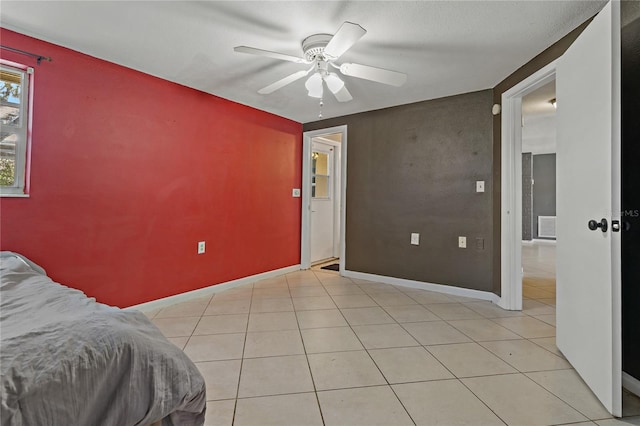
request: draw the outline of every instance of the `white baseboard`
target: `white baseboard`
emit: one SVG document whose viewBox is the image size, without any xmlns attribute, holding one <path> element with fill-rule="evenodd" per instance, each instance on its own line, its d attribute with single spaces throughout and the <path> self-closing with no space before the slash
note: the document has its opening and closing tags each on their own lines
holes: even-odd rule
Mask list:
<svg viewBox="0 0 640 426">
<path fill-rule="evenodd" d="M 176 303 L 188 301 L 247 284 L 257 281 L 282 275 L 300 270 L 300 264 L 245 277 L 199 289 L 171 296 L 124 308 L 126 310 L 134 310 L 149 311 L 159 309 Z"/>
<path fill-rule="evenodd" d="M 554 245 L 556 244 L 556 240 L 544 239 L 533 239 L 531 240 L 523 240 L 522 243 L 524 245 L 534 245 L 539 244 L 546 245 L 544 244 L 550 245 Z"/>
<path fill-rule="evenodd" d="M 555 245 L 557 240 L 553 239 L 534 239 L 532 240 L 534 244 L 548 244 Z"/>
<path fill-rule="evenodd" d="M 346 270 L 343 275 L 346 277 L 378 282 L 431 291 L 458 296 L 473 298 L 490 301 L 497 304 L 501 297 L 491 292 L 477 290 L 458 287 L 447 285 L 437 284 L 398 278 Z"/>
<path fill-rule="evenodd" d="M 627 373 L 623 371 L 622 374 L 622 386 L 630 392 L 640 397 L 640 381 Z"/>
</svg>

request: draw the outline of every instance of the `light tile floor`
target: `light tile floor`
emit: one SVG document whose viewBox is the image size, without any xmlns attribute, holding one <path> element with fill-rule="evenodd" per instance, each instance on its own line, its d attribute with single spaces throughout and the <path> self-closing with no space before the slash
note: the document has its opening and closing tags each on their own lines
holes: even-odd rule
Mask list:
<svg viewBox="0 0 640 426">
<path fill-rule="evenodd" d="M 507 312 L 488 302 L 414 289 L 340 277 L 337 273 L 314 268 L 220 292 L 212 296 L 178 304 L 147 314 L 166 336 L 188 354 L 202 372 L 207 384 L 207 425 L 551 425 L 559 424 L 640 425 L 640 416 L 616 420 L 611 418 L 555 347 L 555 330 L 552 319 L 554 293 L 548 285 L 536 300 L 529 293 L 523 312 Z M 625 394 L 625 415 L 640 415 L 640 402 Z M 535 290 L 537 284 L 526 284 Z"/>
</svg>

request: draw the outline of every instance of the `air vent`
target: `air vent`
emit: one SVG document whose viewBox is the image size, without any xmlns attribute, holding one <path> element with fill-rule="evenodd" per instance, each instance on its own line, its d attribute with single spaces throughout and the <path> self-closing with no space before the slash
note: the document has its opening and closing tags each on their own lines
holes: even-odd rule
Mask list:
<svg viewBox="0 0 640 426">
<path fill-rule="evenodd" d="M 538 216 L 538 236 L 544 238 L 556 238 L 556 216 Z"/>
</svg>

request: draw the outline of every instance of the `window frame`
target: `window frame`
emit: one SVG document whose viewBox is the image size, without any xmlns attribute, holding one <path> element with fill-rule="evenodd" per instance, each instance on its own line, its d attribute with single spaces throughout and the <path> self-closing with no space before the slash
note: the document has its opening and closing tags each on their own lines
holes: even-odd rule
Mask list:
<svg viewBox="0 0 640 426">
<path fill-rule="evenodd" d="M 32 131 L 33 103 L 33 87 L 34 69 L 26 65 L 2 59 L 0 59 L 0 68 L 9 72 L 16 73 L 20 73 L 22 78 L 20 100 L 20 126 L 10 126 L 17 130 L 18 138 L 15 149 L 15 174 L 14 185 L 10 186 L 0 186 L 0 197 L 28 197 L 30 186 L 30 162 Z"/>
<path fill-rule="evenodd" d="M 311 199 L 319 201 L 331 201 L 333 196 L 332 185 L 332 180 L 333 178 L 332 173 L 333 155 L 333 151 L 316 150 L 312 150 L 312 164 L 314 160 L 313 157 L 313 153 L 323 154 L 327 155 L 327 174 L 320 174 L 316 173 L 316 168 L 311 167 Z M 327 195 L 323 197 L 316 196 L 317 182 L 317 177 L 322 177 L 326 178 L 327 182 Z"/>
</svg>

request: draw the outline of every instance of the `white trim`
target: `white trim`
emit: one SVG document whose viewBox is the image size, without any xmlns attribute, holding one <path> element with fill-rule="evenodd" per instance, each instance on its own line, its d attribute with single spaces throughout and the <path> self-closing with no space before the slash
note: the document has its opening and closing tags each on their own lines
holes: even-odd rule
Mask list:
<svg viewBox="0 0 640 426">
<path fill-rule="evenodd" d="M 534 244 L 551 245 L 556 245 L 556 242 L 558 242 L 554 239 L 534 239 L 532 240 Z"/>
<path fill-rule="evenodd" d="M 27 165 L 29 161 L 28 155 L 29 153 L 32 107 L 31 103 L 32 99 L 31 95 L 33 79 L 33 72 L 28 72 L 28 68 L 23 65 L 0 59 L 0 68 L 10 73 L 19 73 L 21 79 L 20 88 L 19 115 L 20 120 L 18 125 L 11 124 L 3 125 L 9 131 L 16 134 L 18 139 L 15 145 L 14 178 L 14 183 L 10 186 L 2 186 L 0 189 L 0 197 L 28 197 L 27 175 L 28 171 Z"/>
<path fill-rule="evenodd" d="M 337 143 L 334 147 L 334 185 L 333 185 L 335 201 L 334 206 L 334 241 L 333 256 L 339 258 L 341 254 L 341 239 L 342 219 L 341 215 L 343 199 L 342 192 L 342 149 L 340 143 Z"/>
<path fill-rule="evenodd" d="M 125 310 L 138 310 L 147 311 L 159 309 L 171 305 L 181 302 L 184 302 L 206 296 L 226 290 L 248 284 L 257 281 L 282 275 L 301 270 L 300 265 L 293 265 L 291 266 L 241 278 L 234 280 L 187 292 L 159 299 L 144 303 L 123 308 Z"/>
<path fill-rule="evenodd" d="M 611 193 L 616 195 L 612 197 L 612 214 L 611 219 L 621 220 L 619 212 L 622 212 L 622 188 L 622 165 L 621 161 L 622 137 L 622 106 L 621 33 L 621 9 L 620 1 L 611 1 L 611 74 L 612 78 L 611 109 L 612 117 L 611 130 L 612 150 L 611 154 L 612 172 Z M 621 234 L 612 232 L 611 259 L 612 270 L 611 277 L 613 323 L 612 328 L 613 341 L 612 354 L 612 372 L 613 380 L 612 387 L 614 391 L 613 402 L 613 415 L 622 417 L 622 392 L 617 391 L 623 386 L 622 345 L 622 272 Z M 640 395 L 637 379 L 633 382 L 631 375 L 626 378 L 627 385 L 635 389 L 634 394 Z"/>
<path fill-rule="evenodd" d="M 346 266 L 346 200 L 347 178 L 347 125 L 339 126 L 337 127 L 341 129 L 342 134 L 342 138 L 340 156 L 341 167 L 340 176 L 341 190 L 340 213 L 340 247 L 339 268 L 340 274 L 344 274 Z"/>
<path fill-rule="evenodd" d="M 383 283 L 431 291 L 458 296 L 490 301 L 494 303 L 498 304 L 500 298 L 492 292 L 490 292 L 445 285 L 418 281 L 392 277 L 378 275 L 354 271 L 345 270 L 342 275 L 346 277 Z"/>
<path fill-rule="evenodd" d="M 334 244 L 332 250 L 332 258 L 340 258 L 340 237 L 341 221 L 340 223 L 341 201 L 341 143 L 336 141 L 321 137 L 312 137 L 312 152 L 313 150 L 313 141 L 333 147 L 328 153 L 331 158 L 329 162 L 333 167 L 329 172 L 329 177 L 330 186 L 329 190 L 330 196 L 324 200 L 329 201 L 333 201 L 334 208 L 332 213 L 334 218 L 334 231 L 333 229 Z M 315 198 L 314 201 L 322 201 L 322 198 Z M 323 259 L 313 263 L 323 262 Z"/>
<path fill-rule="evenodd" d="M 311 268 L 310 253 L 310 218 L 311 186 L 311 137 L 304 133 L 303 138 L 302 175 L 301 224 L 301 258 L 300 262 L 302 270 Z"/>
<path fill-rule="evenodd" d="M 18 193 L 4 192 L 6 189 L 3 187 L 0 191 L 0 197 L 7 198 L 29 198 L 30 194 L 22 192 Z"/>
<path fill-rule="evenodd" d="M 522 152 L 522 113 L 521 109 L 522 97 L 555 79 L 557 59 L 516 85 L 502 94 L 501 157 L 501 293 L 499 304 L 503 309 L 514 310 L 522 310 L 522 257 L 521 253 L 522 237 L 522 164 L 521 158 Z"/>
<path fill-rule="evenodd" d="M 327 134 L 338 133 L 342 133 L 339 155 L 340 169 L 339 173 L 340 189 L 339 210 L 340 208 L 339 221 L 339 253 L 340 273 L 344 273 L 345 263 L 345 245 L 346 198 L 347 140 L 347 125 L 343 125 L 334 127 L 304 132 L 303 137 L 302 176 L 302 201 L 301 240 L 301 269 L 311 269 L 310 252 L 310 212 L 311 172 L 310 168 L 311 158 L 311 142 L 312 138 Z"/>
<path fill-rule="evenodd" d="M 622 387 L 626 389 L 630 392 L 640 397 L 640 381 L 634 377 L 623 371 L 622 374 Z"/>
</svg>

